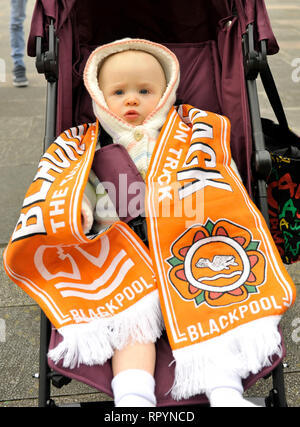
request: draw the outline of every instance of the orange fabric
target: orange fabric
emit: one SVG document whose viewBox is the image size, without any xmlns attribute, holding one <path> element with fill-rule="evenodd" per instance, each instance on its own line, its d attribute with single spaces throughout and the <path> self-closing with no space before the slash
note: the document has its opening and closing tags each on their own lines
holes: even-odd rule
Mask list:
<svg viewBox="0 0 300 427">
<path fill-rule="evenodd" d="M 250 199 L 240 180 L 230 166 L 230 124 L 227 118 L 185 105 L 180 108 L 182 120 L 175 109 L 171 110 L 152 157 L 147 177 L 147 193 L 146 197 L 148 232 L 150 240 L 150 249 L 158 282 L 163 315 L 172 349 L 177 349 L 216 337 L 240 325 L 265 316 L 282 314 L 295 300 L 295 287 L 285 269 L 262 216 Z"/>
<path fill-rule="evenodd" d="M 91 240 L 84 235 L 81 224 L 81 201 L 93 158 L 96 141 L 95 135 L 97 130 L 93 124 L 89 128 L 85 125 L 78 134 L 75 128 L 64 133 L 49 148 L 39 164 L 38 172 L 26 195 L 20 217 L 4 255 L 4 264 L 7 274 L 27 293 L 38 302 L 51 322 L 58 328 L 72 324 L 86 323 L 94 319 L 106 319 L 125 310 L 157 288 L 153 278 L 152 262 L 146 247 L 126 224 L 119 221 L 99 236 Z M 85 137 L 81 140 L 82 133 Z"/>
<path fill-rule="evenodd" d="M 148 233 L 150 241 L 150 253 L 129 227 L 120 221 L 92 240 L 84 235 L 81 224 L 81 201 L 95 150 L 97 126 L 86 125 L 67 131 L 59 137 L 42 158 L 36 176 L 26 195 L 19 220 L 4 255 L 4 266 L 10 278 L 39 303 L 49 319 L 57 328 L 89 322 L 95 319 L 109 318 L 129 308 L 156 289 L 157 281 L 164 320 L 172 349 L 178 349 L 216 337 L 242 324 L 267 316 L 282 314 L 295 300 L 295 288 L 283 265 L 263 218 L 249 198 L 243 186 L 230 166 L 230 123 L 225 117 L 184 105 L 178 109 L 183 119 L 172 107 L 155 147 L 146 179 L 147 187 L 146 200 Z"/>
</svg>

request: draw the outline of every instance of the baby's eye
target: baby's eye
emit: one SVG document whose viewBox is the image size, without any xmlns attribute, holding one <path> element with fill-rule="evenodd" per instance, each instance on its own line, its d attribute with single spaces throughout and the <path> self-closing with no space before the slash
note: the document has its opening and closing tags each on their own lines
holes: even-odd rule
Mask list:
<svg viewBox="0 0 300 427">
<path fill-rule="evenodd" d="M 123 90 L 119 89 L 121 90 L 117 90 L 113 93 L 116 95 L 122 95 L 123 94 Z"/>
<path fill-rule="evenodd" d="M 140 92 L 142 94 L 148 94 L 149 92 L 149 90 L 147 89 L 141 89 Z"/>
</svg>

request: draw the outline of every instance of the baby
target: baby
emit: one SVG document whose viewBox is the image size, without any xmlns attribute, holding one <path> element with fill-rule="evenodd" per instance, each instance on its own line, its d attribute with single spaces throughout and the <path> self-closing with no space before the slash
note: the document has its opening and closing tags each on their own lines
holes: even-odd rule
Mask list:
<svg viewBox="0 0 300 427">
<path fill-rule="evenodd" d="M 93 100 L 94 113 L 102 126 L 111 136 L 114 142 L 123 145 L 127 150 L 143 178 L 145 177 L 156 140 L 170 110 L 176 99 L 176 92 L 179 82 L 179 64 L 174 54 L 164 47 L 150 42 L 128 39 L 126 44 L 126 40 L 115 42 L 94 51 L 88 60 L 84 74 L 85 84 Z M 155 343 L 142 344 L 138 343 L 131 343 L 121 350 L 116 350 L 112 359 L 113 378 L 112 387 L 116 406 L 156 406 L 154 373 L 156 355 L 155 350 Z M 242 397 L 243 389 L 240 378 L 232 371 L 222 379 L 214 379 L 214 386 L 212 390 L 206 390 L 212 406 L 253 406 Z"/>
</svg>

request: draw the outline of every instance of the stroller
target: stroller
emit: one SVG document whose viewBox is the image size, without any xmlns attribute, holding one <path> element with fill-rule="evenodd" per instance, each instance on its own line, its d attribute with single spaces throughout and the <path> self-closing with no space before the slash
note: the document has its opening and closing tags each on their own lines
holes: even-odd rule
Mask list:
<svg viewBox="0 0 300 427">
<path fill-rule="evenodd" d="M 147 39 L 164 44 L 177 55 L 181 68 L 181 81 L 178 92 L 178 97 L 182 103 L 186 103 L 227 116 L 232 123 L 231 149 L 246 188 L 255 201 L 268 223 L 267 195 L 265 182 L 271 168 L 270 156 L 265 147 L 256 86 L 256 79 L 259 74 L 265 83 L 270 77 L 266 54 L 277 54 L 278 46 L 273 34 L 263 0 L 203 0 L 191 1 L 188 5 L 177 0 L 160 2 L 147 0 L 142 2 L 135 0 L 126 5 L 119 1 L 113 3 L 88 0 L 84 2 L 76 0 L 37 0 L 33 15 L 28 45 L 28 54 L 36 58 L 36 65 L 39 73 L 44 73 L 47 80 L 47 100 L 44 148 L 45 151 L 59 133 L 73 126 L 95 121 L 90 99 L 83 85 L 82 74 L 87 58 L 93 49 L 102 44 L 126 37 Z M 110 362 L 106 362 L 103 366 L 82 366 L 72 369 L 62 368 L 62 361 L 56 365 L 47 357 L 48 349 L 56 346 L 61 338 L 42 312 L 41 318 L 39 406 L 56 406 L 51 397 L 51 383 L 59 388 L 73 379 L 77 379 L 112 397 L 111 383 L 112 373 Z M 170 366 L 172 354 L 165 334 L 157 341 L 156 392 L 158 406 L 208 404 L 206 397 L 201 395 L 177 402 L 168 393 L 173 381 L 174 364 Z M 256 375 L 252 375 L 243 382 L 246 390 L 260 378 L 272 375 L 273 387 L 265 401 L 266 406 L 287 406 L 284 388 L 282 359 L 275 356 L 273 364 Z M 275 113 L 281 121 L 285 117 L 281 106 Z"/>
</svg>

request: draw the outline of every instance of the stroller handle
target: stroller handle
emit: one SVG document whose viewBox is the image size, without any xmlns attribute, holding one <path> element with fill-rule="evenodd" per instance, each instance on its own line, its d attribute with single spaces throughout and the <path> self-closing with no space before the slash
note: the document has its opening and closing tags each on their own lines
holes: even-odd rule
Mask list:
<svg viewBox="0 0 300 427">
<path fill-rule="evenodd" d="M 44 152 L 54 140 L 56 136 L 57 89 L 58 75 L 58 50 L 59 42 L 54 25 L 54 21 L 52 19 L 48 28 L 49 34 L 48 36 L 49 40 L 49 49 L 42 53 L 42 37 L 36 37 L 36 67 L 39 74 L 44 74 L 47 81 L 46 119 L 45 124 Z"/>
</svg>

